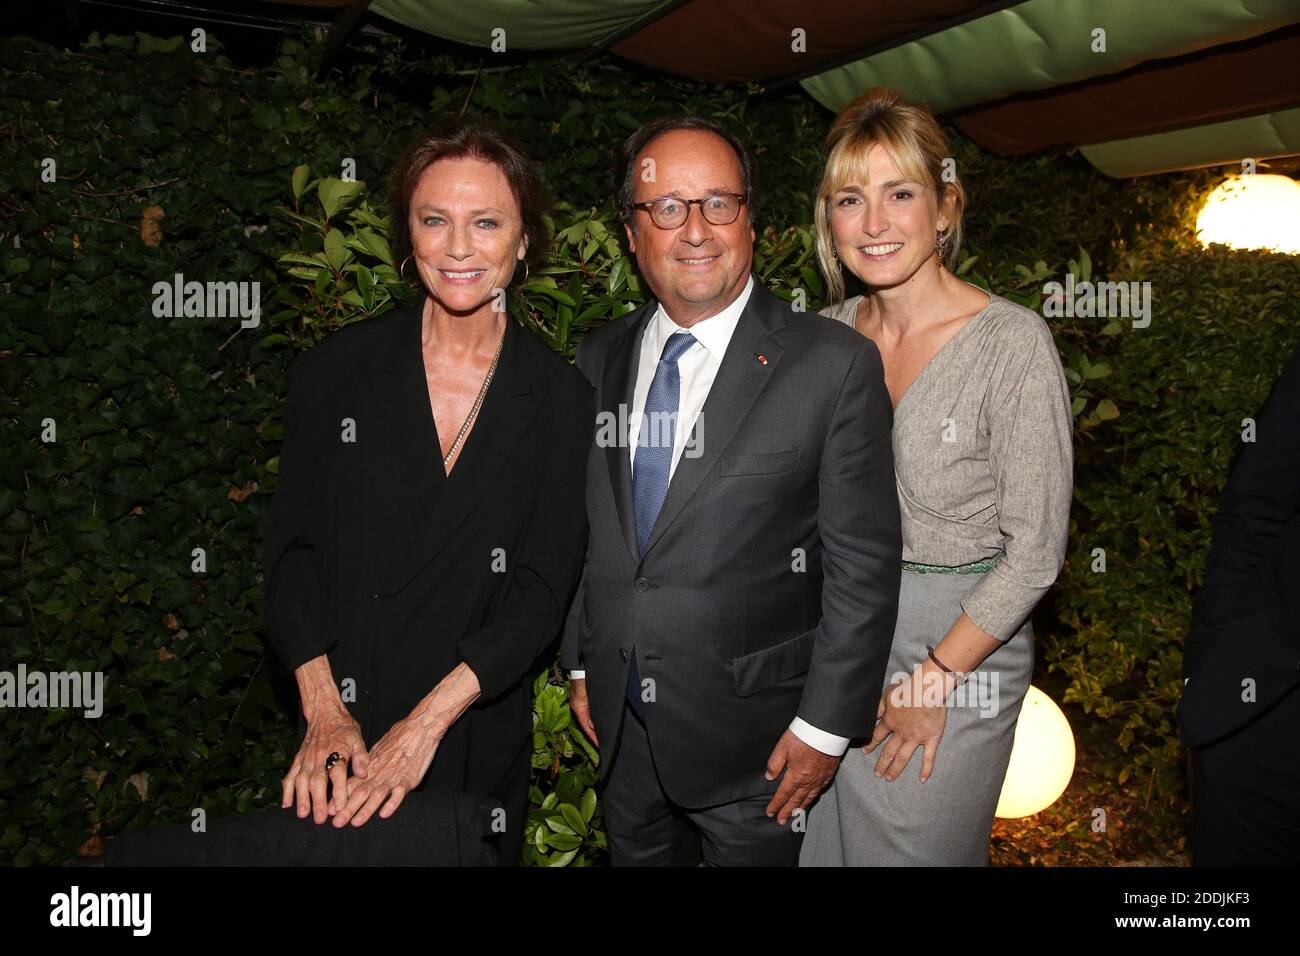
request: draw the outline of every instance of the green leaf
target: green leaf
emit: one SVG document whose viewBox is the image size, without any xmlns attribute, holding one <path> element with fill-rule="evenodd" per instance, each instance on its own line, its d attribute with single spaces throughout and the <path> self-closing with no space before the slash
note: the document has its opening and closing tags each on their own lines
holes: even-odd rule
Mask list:
<svg viewBox="0 0 1300 956">
<path fill-rule="evenodd" d="M 250 110 L 250 118 L 254 127 L 260 130 L 267 131 L 278 129 L 282 123 L 280 111 L 273 105 L 269 103 L 257 103 Z"/>
<path fill-rule="evenodd" d="M 331 229 L 326 232 L 324 239 L 324 251 L 325 257 L 329 264 L 336 272 L 341 271 L 350 257 L 346 247 L 343 235 L 338 229 Z"/>
<path fill-rule="evenodd" d="M 361 252 L 374 257 L 387 264 L 392 264 L 392 254 L 388 241 L 372 229 L 368 228 L 361 228 L 348 241 L 348 246 L 355 251 Z"/>
<path fill-rule="evenodd" d="M 530 286 L 530 290 L 550 297 L 561 303 L 572 307 L 576 304 L 571 296 L 567 293 L 558 289 L 539 284 L 535 286 Z"/>
<path fill-rule="evenodd" d="M 558 701 L 547 725 L 548 732 L 553 734 L 563 731 L 571 722 L 571 709 Z"/>
<path fill-rule="evenodd" d="M 339 211 L 359 198 L 361 191 L 365 184 L 359 181 L 350 182 L 335 178 L 322 179 L 317 189 L 317 196 L 321 203 L 327 218 L 332 219 Z"/>
<path fill-rule="evenodd" d="M 627 264 L 625 259 L 619 258 L 614 263 L 610 271 L 606 286 L 607 290 L 611 293 L 617 292 L 625 286 Z"/>
<path fill-rule="evenodd" d="M 280 207 L 277 211 L 281 214 L 313 229 L 322 233 L 327 229 L 326 225 L 321 221 L 296 212 L 285 207 Z"/>
<path fill-rule="evenodd" d="M 326 256 L 317 254 L 308 254 L 296 252 L 290 252 L 279 257 L 277 263 L 291 263 L 318 268 L 326 266 L 330 263 Z M 313 269 L 312 275 L 316 274 Z"/>
<path fill-rule="evenodd" d="M 558 850 L 565 851 L 574 850 L 578 848 L 582 845 L 582 841 L 579 837 L 567 834 L 559 833 L 549 835 L 545 842 L 549 846 Z"/>
<path fill-rule="evenodd" d="M 310 167 L 305 164 L 296 167 L 293 171 L 291 181 L 293 193 L 295 199 L 300 199 L 306 187 L 310 177 Z"/>
<path fill-rule="evenodd" d="M 561 812 L 561 814 L 546 817 L 544 821 L 545 825 L 552 831 L 558 833 L 574 834 L 577 832 L 566 823 Z"/>
<path fill-rule="evenodd" d="M 575 807 L 568 803 L 561 803 L 559 807 L 560 812 L 568 826 L 576 833 L 580 835 L 585 835 L 587 831 L 586 821 L 581 812 Z"/>
</svg>

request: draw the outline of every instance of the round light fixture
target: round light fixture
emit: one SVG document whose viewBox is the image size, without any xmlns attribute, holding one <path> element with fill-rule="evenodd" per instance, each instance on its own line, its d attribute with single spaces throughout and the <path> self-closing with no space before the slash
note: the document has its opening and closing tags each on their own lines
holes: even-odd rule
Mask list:
<svg viewBox="0 0 1300 956">
<path fill-rule="evenodd" d="M 1197 217 L 1196 236 L 1202 246 L 1220 242 L 1234 249 L 1251 250 L 1257 249 L 1292 254 L 1300 253 L 1300 184 L 1284 175 L 1258 173 L 1230 178 L 1211 192 Z"/>
<path fill-rule="evenodd" d="M 1016 727 L 1011 757 L 996 811 L 998 818 L 1019 818 L 1037 813 L 1053 804 L 1065 790 L 1073 774 L 1076 756 L 1074 738 L 1066 717 L 1058 706 L 1038 688 L 1031 686 L 1026 694 Z"/>
</svg>

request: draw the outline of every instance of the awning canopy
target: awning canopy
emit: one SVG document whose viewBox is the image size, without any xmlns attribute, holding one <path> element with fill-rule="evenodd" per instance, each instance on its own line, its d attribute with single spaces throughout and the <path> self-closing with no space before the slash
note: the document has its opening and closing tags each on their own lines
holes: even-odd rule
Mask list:
<svg viewBox="0 0 1300 956">
<path fill-rule="evenodd" d="M 1300 154 L 1300 0 L 1000 0 L 855 0 L 475 0 L 471 3 L 407 0 L 298 0 L 302 4 L 346 6 L 463 44 L 490 49 L 607 51 L 657 70 L 702 81 L 781 87 L 797 83 L 826 108 L 836 111 L 871 85 L 892 85 L 952 121 L 977 144 L 1002 155 L 1019 154 L 1053 146 L 1080 146 L 1089 160 L 1109 175 L 1125 176 Z"/>
</svg>

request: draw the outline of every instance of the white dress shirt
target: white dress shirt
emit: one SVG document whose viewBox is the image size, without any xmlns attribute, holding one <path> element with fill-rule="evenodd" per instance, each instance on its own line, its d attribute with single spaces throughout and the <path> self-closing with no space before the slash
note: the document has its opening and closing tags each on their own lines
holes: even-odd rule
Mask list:
<svg viewBox="0 0 1300 956">
<path fill-rule="evenodd" d="M 670 481 L 687 446 L 687 441 L 709 394 L 736 326 L 752 292 L 754 282 L 752 273 L 741 294 L 720 312 L 687 328 L 697 341 L 678 359 L 680 378 L 679 406 L 670 471 Z M 668 316 L 661 303 L 643 333 L 632 407 L 629 413 L 629 461 L 635 474 L 635 458 L 645 404 L 658 363 L 670 336 L 684 330 Z M 789 729 L 805 743 L 827 755 L 840 756 L 847 750 L 849 739 L 825 732 L 795 717 Z M 570 679 L 585 678 L 585 670 L 570 671 Z"/>
</svg>

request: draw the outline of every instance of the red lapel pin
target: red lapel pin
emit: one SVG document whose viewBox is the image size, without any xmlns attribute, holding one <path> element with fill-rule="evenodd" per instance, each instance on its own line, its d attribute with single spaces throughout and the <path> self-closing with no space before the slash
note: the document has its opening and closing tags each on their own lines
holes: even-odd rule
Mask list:
<svg viewBox="0 0 1300 956">
<path fill-rule="evenodd" d="M 768 364 L 768 361 L 765 355 L 755 353 L 759 362 L 764 366 Z"/>
</svg>

